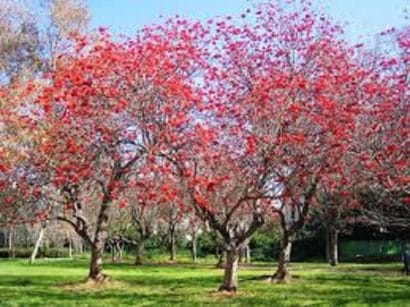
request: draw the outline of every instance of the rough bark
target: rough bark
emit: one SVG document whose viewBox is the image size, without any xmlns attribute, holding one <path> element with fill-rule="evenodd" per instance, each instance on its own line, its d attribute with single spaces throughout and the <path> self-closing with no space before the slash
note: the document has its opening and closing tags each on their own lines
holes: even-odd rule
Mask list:
<svg viewBox="0 0 410 307">
<path fill-rule="evenodd" d="M 279 256 L 278 266 L 276 271 L 270 280 L 280 283 L 286 283 L 290 281 L 290 273 L 288 267 L 290 260 L 292 244 L 295 234 L 303 227 L 309 210 L 310 204 L 316 192 L 318 178 L 316 176 L 308 188 L 303 194 L 303 200 L 294 204 L 298 208 L 296 211 L 295 207 L 291 207 L 292 211 L 288 212 L 292 215 L 290 223 L 287 221 L 286 212 L 282 210 L 275 211 L 280 214 L 280 222 L 283 234 L 281 245 L 281 250 Z M 295 214 L 298 214 L 297 218 L 295 219 Z"/>
<path fill-rule="evenodd" d="M 281 250 L 279 256 L 278 266 L 276 271 L 273 275 L 272 277 L 272 281 L 279 283 L 287 283 L 290 279 L 290 274 L 288 266 L 290 259 L 292 244 L 292 240 L 291 235 L 285 233 L 281 244 Z"/>
<path fill-rule="evenodd" d="M 94 240 L 91 246 L 91 259 L 90 263 L 89 278 L 97 282 L 105 281 L 106 277 L 102 271 L 102 259 L 104 248 L 108 235 L 107 231 L 108 223 L 108 213 L 110 205 L 110 199 L 105 199 L 102 203 L 99 214 L 96 227 Z"/>
<path fill-rule="evenodd" d="M 143 263 L 143 257 L 144 247 L 144 243 L 143 241 L 136 243 L 136 252 L 135 265 L 142 265 Z"/>
<path fill-rule="evenodd" d="M 329 239 L 329 246 L 330 248 L 329 253 L 330 255 L 329 262 L 331 266 L 336 266 L 338 263 L 338 231 L 335 229 L 331 229 L 329 233 L 330 234 Z"/>
<path fill-rule="evenodd" d="M 226 264 L 227 253 L 225 249 L 222 249 L 219 255 L 219 257 L 218 261 L 216 265 L 216 268 L 224 268 Z"/>
<path fill-rule="evenodd" d="M 103 281 L 107 277 L 103 274 L 102 269 L 102 265 L 103 243 L 99 242 L 91 246 L 91 258 L 90 265 L 89 278 L 97 282 L 99 282 Z"/>
<path fill-rule="evenodd" d="M 231 249 L 226 251 L 226 262 L 224 272 L 224 276 L 223 281 L 220 287 L 219 286 L 219 291 L 221 291 L 236 292 L 238 288 L 238 280 L 237 276 L 239 257 L 238 250 L 236 249 Z"/>
<path fill-rule="evenodd" d="M 29 260 L 29 264 L 33 264 L 34 263 L 38 253 L 39 248 L 41 244 L 42 240 L 44 236 L 44 232 L 47 225 L 45 224 L 47 223 L 42 223 L 40 226 L 40 227 L 36 241 L 32 252 Z"/>
</svg>

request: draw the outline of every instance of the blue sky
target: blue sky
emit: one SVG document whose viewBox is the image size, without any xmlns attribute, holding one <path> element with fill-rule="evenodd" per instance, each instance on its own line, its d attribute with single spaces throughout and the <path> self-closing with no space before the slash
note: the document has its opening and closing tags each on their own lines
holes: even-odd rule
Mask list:
<svg viewBox="0 0 410 307">
<path fill-rule="evenodd" d="M 251 5 L 248 0 L 88 0 L 92 16 L 92 26 L 96 27 L 101 25 L 108 26 L 113 32 L 131 35 L 141 26 L 160 21 L 159 15 L 167 17 L 178 14 L 185 17 L 207 19 L 219 15 L 238 15 Z M 410 0 L 313 0 L 315 4 L 322 5 L 338 21 L 344 21 L 349 22 L 345 29 L 349 38 L 355 39 L 379 32 L 388 27 L 402 27 L 405 23 L 403 10 L 410 7 Z"/>
</svg>

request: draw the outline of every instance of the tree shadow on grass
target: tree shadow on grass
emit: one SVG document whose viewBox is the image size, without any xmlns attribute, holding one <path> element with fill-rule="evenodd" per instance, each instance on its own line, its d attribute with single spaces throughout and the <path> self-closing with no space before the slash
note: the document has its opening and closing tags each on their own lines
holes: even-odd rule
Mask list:
<svg viewBox="0 0 410 307">
<path fill-rule="evenodd" d="M 208 276 L 186 276 L 182 277 L 172 276 L 156 276 L 154 275 L 150 276 L 144 275 L 142 276 L 122 276 L 121 280 L 126 282 L 132 286 L 144 285 L 145 286 L 166 287 L 179 288 L 190 287 L 196 285 L 206 288 L 216 288 L 220 283 L 222 279 L 222 275 Z"/>
<path fill-rule="evenodd" d="M 99 288 L 79 288 L 82 290 L 70 290 L 65 287 L 69 285 L 82 284 L 84 280 L 76 278 L 63 281 L 59 280 L 56 276 L 41 275 L 35 276 L 33 275 L 28 277 L 20 276 L 0 276 L 0 302 L 5 304 L 24 305 L 60 306 L 80 302 L 82 304 L 101 305 L 135 305 L 139 303 L 153 305 L 170 304 L 186 304 L 189 295 L 199 295 L 196 303 L 206 301 L 209 293 L 214 292 L 219 282 L 218 279 L 212 276 L 201 277 L 201 276 L 167 279 L 146 276 L 138 277 L 121 278 L 119 285 L 110 286 Z"/>
<path fill-rule="evenodd" d="M 186 295 L 180 294 L 172 294 L 166 291 L 162 293 L 158 292 L 141 293 L 123 290 L 110 290 L 91 292 L 52 291 L 48 289 L 27 289 L 23 291 L 10 291 L 0 294 L 0 300 L 4 303 L 14 304 L 20 306 L 32 305 L 45 306 L 61 306 L 72 305 L 76 303 L 80 305 L 120 306 L 147 305 L 167 305 L 171 303 L 183 304 L 187 299 Z"/>
<path fill-rule="evenodd" d="M 293 275 L 296 282 L 285 285 L 279 285 L 263 282 L 269 275 L 263 275 L 259 270 L 253 271 L 247 270 L 245 274 L 239 273 L 239 293 L 234 296 L 226 296 L 214 295 L 222 277 L 222 271 L 210 270 L 208 265 L 182 266 L 158 266 L 152 265 L 136 267 L 130 264 L 117 264 L 105 266 L 114 281 L 119 281 L 118 285 L 104 287 L 100 289 L 76 288 L 70 289 L 64 286 L 84 282 L 87 273 L 80 271 L 69 271 L 74 263 L 83 269 L 87 268 L 87 261 L 71 262 L 64 263 L 40 263 L 28 270 L 22 269 L 19 275 L 0 276 L 0 305 L 16 305 L 61 306 L 78 304 L 95 306 L 138 305 L 170 305 L 236 304 L 246 306 L 260 305 L 264 306 L 331 305 L 359 304 L 393 306 L 405 306 L 410 300 L 410 279 L 389 276 L 385 277 L 368 271 L 360 274 L 348 273 L 344 271 L 332 270 L 328 272 L 314 272 L 299 270 Z"/>
<path fill-rule="evenodd" d="M 397 279 L 385 280 L 381 278 L 373 278 L 373 276 L 366 276 L 344 275 L 340 276 L 328 275 L 323 274 L 314 276 L 301 277 L 301 283 L 292 283 L 285 285 L 278 285 L 272 284 L 270 290 L 280 292 L 280 296 L 286 300 L 276 299 L 280 304 L 285 307 L 287 298 L 292 298 L 294 302 L 298 302 L 298 293 L 305 293 L 299 296 L 299 304 L 304 304 L 309 301 L 313 304 L 326 305 L 364 304 L 372 306 L 375 305 L 388 306 L 410 306 L 410 280 L 403 280 Z M 262 302 L 258 297 L 263 297 L 266 292 L 266 288 L 260 290 L 259 296 L 252 299 L 252 303 Z"/>
</svg>

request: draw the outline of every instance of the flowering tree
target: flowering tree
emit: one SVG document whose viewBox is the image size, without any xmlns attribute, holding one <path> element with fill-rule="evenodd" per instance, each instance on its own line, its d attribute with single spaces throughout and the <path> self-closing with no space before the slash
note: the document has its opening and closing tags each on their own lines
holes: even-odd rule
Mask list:
<svg viewBox="0 0 410 307">
<path fill-rule="evenodd" d="M 222 38 L 216 46 L 224 51 L 216 55 L 219 63 L 214 65 L 214 80 L 209 81 L 211 91 L 215 92 L 214 105 L 220 117 L 230 118 L 226 126 L 235 126 L 246 146 L 246 162 L 256 173 L 255 178 L 264 178 L 262 195 L 272 200 L 271 211 L 280 216 L 283 233 L 283 237 L 278 269 L 273 278 L 285 282 L 289 276 L 287 269 L 293 237 L 303 226 L 308 215 L 310 206 L 316 202 L 315 194 L 319 186 L 344 179 L 342 170 L 347 160 L 343 160 L 352 149 L 352 139 L 356 131 L 362 107 L 361 101 L 368 99 L 360 88 L 370 81 L 368 74 L 352 56 L 353 51 L 340 39 L 341 29 L 313 10 L 310 4 L 305 1 L 295 2 L 290 7 L 272 3 L 260 6 L 253 17 L 254 25 L 237 26 L 218 22 L 218 33 Z"/>
<path fill-rule="evenodd" d="M 238 285 L 237 280 L 237 270 L 240 250 L 247 244 L 257 229 L 263 225 L 265 211 L 263 204 L 257 201 L 260 193 L 253 181 L 260 180 L 254 177 L 254 173 L 244 162 L 245 153 L 235 155 L 232 149 L 228 150 L 223 144 L 218 145 L 212 144 L 214 140 L 209 131 L 203 131 L 199 134 L 204 138 L 198 143 L 189 147 L 192 152 L 179 152 L 170 157 L 174 162 L 177 169 L 177 175 L 180 179 L 180 193 L 184 195 L 187 204 L 195 211 L 196 215 L 218 233 L 222 238 L 227 255 L 224 278 L 219 290 L 236 291 Z M 201 153 L 193 156 L 193 152 Z"/>
<path fill-rule="evenodd" d="M 341 39 L 342 29 L 314 10 L 308 0 L 263 3 L 242 15 L 240 21 L 227 17 L 209 21 L 205 24 L 177 19 L 166 21 L 164 25 L 144 28 L 133 39 L 113 40 L 105 29 L 100 29 L 99 35 L 87 37 L 72 34 L 73 42 L 55 59 L 50 73 L 39 80 L 9 87 L 0 93 L 2 135 L 8 145 L 5 151 L 1 150 L 0 183 L 5 189 L 1 196 L 12 211 L 19 208 L 17 198 L 8 198 L 16 186 L 24 199 L 32 199 L 37 205 L 32 207 L 37 220 L 55 218 L 68 224 L 91 246 L 90 279 L 103 282 L 102 259 L 111 209 L 115 204 L 131 208 L 142 241 L 149 231 L 144 215 L 147 208 L 157 207 L 167 214 L 170 233 L 174 233 L 176 224 L 184 220 L 186 212 L 193 213 L 221 237 L 226 255 L 224 278 L 219 290 L 236 291 L 239 254 L 269 215 L 279 216 L 283 234 L 278 269 L 272 278 L 285 282 L 289 277 L 288 266 L 293 238 L 308 219 L 311 206 L 335 197 L 353 197 L 355 186 L 372 184 L 403 193 L 408 187 L 408 162 L 406 158 L 408 107 L 409 40 L 407 29 L 398 35 L 399 57 L 385 58 L 375 67 L 356 58 L 358 46 L 350 47 Z M 3 111 L 4 100 L 25 112 Z M 346 206 L 350 202 L 337 200 L 337 209 Z M 15 148 L 24 148 L 21 154 L 14 156 Z M 19 130 L 24 131 L 23 138 L 16 136 Z M 91 217 L 84 214 L 88 207 Z M 8 176 L 10 169 L 15 176 Z"/>
<path fill-rule="evenodd" d="M 366 73 L 351 57 L 351 52 L 339 37 L 341 29 L 319 14 L 314 13 L 309 3 L 303 1 L 293 3 L 295 7 L 283 7 L 273 2 L 256 8 L 255 14 L 249 13 L 253 25 L 246 24 L 247 15 L 243 25 L 230 21 L 232 17 L 208 22 L 207 30 L 201 39 L 211 46 L 208 50 L 200 79 L 203 90 L 202 98 L 205 102 L 196 125 L 187 129 L 185 139 L 190 141 L 189 147 L 183 146 L 162 153 L 163 157 L 175 165 L 177 174 L 181 181 L 181 191 L 197 214 L 202 219 L 223 238 L 227 255 L 224 282 L 219 289 L 231 291 L 237 288 L 236 271 L 239 250 L 245 246 L 253 234 L 262 224 L 267 212 L 279 214 L 283 231 L 283 239 L 278 271 L 274 277 L 282 281 L 288 278 L 287 268 L 292 240 L 299 229 L 303 226 L 319 185 L 334 180 L 341 180 L 342 159 L 351 148 L 351 141 L 357 127 L 357 118 L 361 108 L 357 98 L 359 94 L 358 83 L 365 79 Z"/>
<path fill-rule="evenodd" d="M 356 151 L 361 153 L 351 163 L 356 171 L 360 173 L 363 180 L 358 195 L 359 200 L 365 205 L 364 216 L 368 222 L 377 223 L 383 226 L 408 224 L 399 216 L 408 211 L 409 197 L 409 181 L 408 136 L 409 106 L 408 102 L 409 92 L 410 55 L 410 30 L 408 27 L 401 30 L 390 29 L 380 34 L 380 41 L 386 40 L 388 45 L 381 45 L 378 51 L 371 54 L 371 58 L 366 64 L 371 66 L 376 73 L 371 83 L 363 90 L 372 95 L 373 99 L 366 101 L 365 110 L 361 119 L 359 132 L 356 139 Z M 355 173 L 356 178 L 360 177 Z"/>
<path fill-rule="evenodd" d="M 25 114 L 22 110 L 18 98 L 21 92 L 18 86 L 15 84 L 11 86 L 5 86 L 0 89 L 0 142 L 2 145 L 0 151 L 0 197 L 2 205 L 0 210 L 1 224 L 3 226 L 12 228 L 18 224 L 27 223 L 35 223 L 40 214 L 38 214 L 37 210 L 40 193 L 39 187 L 35 185 L 36 179 L 32 174 L 33 158 L 30 153 L 38 139 L 32 136 L 31 132 L 34 127 L 33 123 Z M 43 132 L 40 128 L 38 135 L 41 136 Z"/>
<path fill-rule="evenodd" d="M 9 172 L 3 174 L 13 186 L 8 191 L 8 203 L 12 203 L 11 210 L 3 210 L 2 217 L 9 222 L 9 228 L 18 223 L 30 222 L 34 224 L 37 220 L 33 211 L 33 207 L 42 206 L 38 202 L 37 196 L 32 194 L 30 198 L 26 189 L 21 188 L 22 182 L 29 183 L 25 178 L 30 172 L 31 162 L 27 155 L 28 149 L 38 142 L 26 133 L 32 129 L 28 114 L 33 105 L 22 104 L 18 101 L 13 101 L 12 97 L 20 92 L 25 82 L 42 84 L 41 80 L 34 81 L 29 79 L 45 74 L 54 68 L 58 51 L 66 44 L 70 31 L 76 31 L 83 32 L 87 26 L 89 17 L 87 6 L 83 1 L 77 0 L 63 1 L 59 0 L 45 1 L 34 10 L 28 2 L 16 0 L 4 0 L 0 9 L 0 23 L 1 27 L 0 34 L 0 82 L 7 91 L 7 97 L 0 105 L 1 114 L 0 126 L 6 132 L 3 136 L 8 136 L 8 141 L 4 140 L 4 158 L 5 164 L 9 161 Z M 40 231 L 37 238 L 31 259 L 35 258 L 45 228 L 48 223 L 41 223 Z M 11 198 L 20 199 L 19 205 L 15 202 L 11 202 Z M 10 164 L 9 160 L 12 155 L 14 161 Z M 20 118 L 24 114 L 27 118 Z"/>
<path fill-rule="evenodd" d="M 36 105 L 29 115 L 34 128 L 30 132 L 38 138 L 38 145 L 32 152 L 32 172 L 42 186 L 40 196 L 47 206 L 41 208 L 41 214 L 54 217 L 71 225 L 76 231 L 91 247 L 90 279 L 101 282 L 105 277 L 102 273 L 102 254 L 107 235 L 107 225 L 112 204 L 129 185 L 129 174 L 149 171 L 147 164 L 156 164 L 149 158 L 170 135 L 169 134 L 183 124 L 193 100 L 191 88 L 192 58 L 196 56 L 196 51 L 185 32 L 179 31 L 178 25 L 145 29 L 134 38 L 119 42 L 112 41 L 106 31 L 102 28 L 98 37 L 75 37 L 76 42 L 70 50 L 60 56 L 53 72 L 41 87 L 33 84 L 25 88 L 19 99 Z M 95 204 L 95 217 L 90 222 L 83 213 L 85 206 Z"/>
</svg>

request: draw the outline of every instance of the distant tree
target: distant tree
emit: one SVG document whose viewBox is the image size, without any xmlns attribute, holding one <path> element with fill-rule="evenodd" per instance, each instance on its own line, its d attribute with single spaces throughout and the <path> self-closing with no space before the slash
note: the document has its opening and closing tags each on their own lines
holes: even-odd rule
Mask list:
<svg viewBox="0 0 410 307">
<path fill-rule="evenodd" d="M 198 257 L 198 242 L 199 236 L 203 233 L 204 229 L 204 227 L 203 222 L 199 219 L 193 214 L 186 214 L 185 220 L 186 222 L 185 228 L 186 230 L 186 238 L 189 240 L 191 247 L 192 262 L 196 262 Z"/>
<path fill-rule="evenodd" d="M 126 192 L 126 197 L 127 203 L 124 203 L 127 211 L 131 218 L 132 231 L 130 232 L 133 234 L 132 238 L 135 243 L 136 252 L 135 264 L 139 265 L 143 264 L 145 244 L 158 230 L 160 215 L 160 210 L 161 210 L 158 197 L 158 189 L 159 187 L 156 179 L 148 174 L 147 176 L 141 177 L 135 184 L 137 188 L 136 189 L 132 189 Z"/>
<path fill-rule="evenodd" d="M 21 85 L 30 80 L 34 83 L 33 78 L 51 71 L 55 64 L 57 53 L 69 39 L 69 32 L 84 32 L 88 24 L 89 15 L 87 7 L 83 1 L 72 0 L 68 1 L 52 0 L 43 1 L 1 0 L 0 5 L 0 84 L 4 84 L 4 89 L 8 89 L 8 98 L 0 102 L 1 113 L 0 126 L 7 133 L 2 135 L 1 141 L 4 145 L 3 156 L 7 155 L 6 159 L 14 158 L 10 166 L 9 180 L 16 179 L 17 173 L 28 172 L 32 162 L 27 155 L 27 150 L 21 147 L 34 146 L 38 140 L 28 137 L 28 133 L 33 127 L 27 118 L 22 119 L 17 116 L 23 114 L 27 115 L 35 106 L 31 103 L 22 104 L 18 101 L 13 101 L 11 92 L 17 94 L 22 89 Z M 29 197 L 25 195 L 18 207 L 20 212 L 26 211 L 23 223 L 28 221 L 28 214 L 31 210 L 30 206 L 37 201 L 36 197 Z M 31 259 L 34 262 L 47 223 L 42 223 L 40 228 Z M 1 215 L 8 215 L 5 220 L 12 220 L 15 225 L 19 220 L 9 211 L 3 210 Z M 9 197 L 18 198 L 17 185 L 9 191 Z M 15 155 L 15 153 L 22 151 L 26 153 Z M 42 81 L 38 80 L 37 85 L 41 85 Z"/>
<path fill-rule="evenodd" d="M 13 80 L 30 77 L 40 72 L 46 72 L 53 68 L 58 52 L 62 50 L 71 33 L 82 33 L 87 29 L 89 18 L 89 14 L 87 6 L 85 2 L 81 0 L 43 0 L 35 1 L 13 0 L 1 0 L 0 5 L 0 70 L 2 80 L 6 82 L 13 82 Z"/>
</svg>

